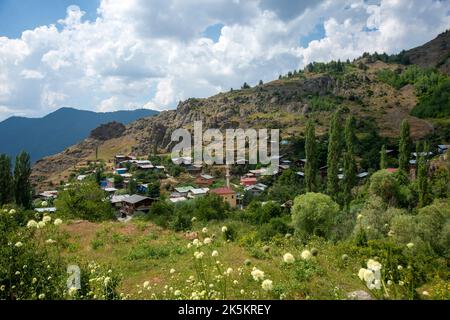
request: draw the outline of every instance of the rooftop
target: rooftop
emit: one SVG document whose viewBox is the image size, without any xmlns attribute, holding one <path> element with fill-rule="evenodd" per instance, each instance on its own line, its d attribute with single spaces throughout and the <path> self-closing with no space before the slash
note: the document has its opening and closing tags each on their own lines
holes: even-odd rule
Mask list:
<svg viewBox="0 0 450 320">
<path fill-rule="evenodd" d="M 222 188 L 214 189 L 209 192 L 220 195 L 222 195 L 235 194 L 235 190 L 234 192 L 231 188 L 223 187 Z"/>
<path fill-rule="evenodd" d="M 134 204 L 141 202 L 145 200 L 149 200 L 150 198 L 138 195 L 133 195 L 124 199 L 123 201 L 127 203 Z"/>
</svg>

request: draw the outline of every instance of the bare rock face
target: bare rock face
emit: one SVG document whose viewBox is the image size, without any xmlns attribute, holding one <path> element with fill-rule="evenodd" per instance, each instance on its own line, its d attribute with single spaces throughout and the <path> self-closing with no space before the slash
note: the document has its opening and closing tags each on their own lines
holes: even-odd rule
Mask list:
<svg viewBox="0 0 450 320">
<path fill-rule="evenodd" d="M 114 122 L 109 122 L 111 123 L 104 124 L 95 129 L 91 131 L 90 138 L 93 139 L 103 141 L 120 137 L 124 132 L 125 132 L 126 128 L 122 123 Z"/>
</svg>

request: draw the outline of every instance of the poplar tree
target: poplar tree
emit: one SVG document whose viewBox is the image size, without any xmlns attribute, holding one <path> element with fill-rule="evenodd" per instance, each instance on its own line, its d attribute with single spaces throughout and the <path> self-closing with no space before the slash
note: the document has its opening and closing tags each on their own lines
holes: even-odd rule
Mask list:
<svg viewBox="0 0 450 320">
<path fill-rule="evenodd" d="M 417 155 L 417 174 L 418 190 L 419 202 L 418 204 L 419 208 L 426 206 L 427 202 L 428 194 L 428 165 L 426 157 L 429 151 L 429 147 L 427 143 L 424 143 L 423 153 Z"/>
<path fill-rule="evenodd" d="M 405 172 L 409 171 L 408 170 L 408 167 L 410 156 L 411 151 L 410 150 L 411 141 L 410 136 L 410 126 L 407 120 L 403 120 L 402 124 L 401 125 L 401 129 L 399 145 L 399 169 Z"/>
<path fill-rule="evenodd" d="M 386 147 L 387 146 L 383 145 L 381 150 L 380 153 L 380 169 L 386 169 L 388 165 L 387 162 L 387 156 Z"/>
<path fill-rule="evenodd" d="M 12 202 L 13 198 L 13 179 L 11 169 L 11 161 L 10 157 L 3 153 L 0 157 L 0 205 L 8 204 L 8 203 Z"/>
<path fill-rule="evenodd" d="M 356 138 L 355 133 L 354 118 L 351 116 L 346 119 L 345 130 L 345 146 L 346 148 L 344 156 L 344 202 L 347 207 L 351 200 L 351 192 L 353 188 L 356 184 L 356 164 L 354 152 L 354 145 Z"/>
<path fill-rule="evenodd" d="M 338 176 L 339 172 L 339 163 L 341 147 L 341 130 L 339 116 L 339 111 L 336 111 L 332 116 L 330 125 L 329 134 L 329 139 L 327 161 L 328 170 L 327 171 L 327 190 L 328 194 L 334 198 L 336 198 L 339 188 L 339 180 Z"/>
<path fill-rule="evenodd" d="M 16 204 L 30 210 L 32 203 L 32 189 L 30 181 L 31 170 L 30 159 L 30 155 L 25 152 L 21 152 L 16 158 L 15 166 L 14 171 L 14 189 Z"/>
<path fill-rule="evenodd" d="M 305 181 L 307 192 L 313 192 L 316 190 L 317 172 L 317 149 L 315 131 L 315 127 L 313 121 L 309 120 L 307 124 L 306 132 L 305 151 L 306 155 L 305 174 Z"/>
</svg>

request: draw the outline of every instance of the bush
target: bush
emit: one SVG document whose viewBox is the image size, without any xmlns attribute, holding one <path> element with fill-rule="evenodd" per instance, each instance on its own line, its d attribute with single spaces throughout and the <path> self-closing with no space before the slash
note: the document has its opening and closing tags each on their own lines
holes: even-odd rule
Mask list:
<svg viewBox="0 0 450 320">
<path fill-rule="evenodd" d="M 329 196 L 318 193 L 308 193 L 294 199 L 294 204 L 292 208 L 292 218 L 294 226 L 297 232 L 304 236 L 311 236 L 315 235 L 326 238 L 330 236 L 330 231 L 336 216 L 339 212 L 339 207 Z"/>
<path fill-rule="evenodd" d="M 280 217 L 271 219 L 269 223 L 263 224 L 258 230 L 258 235 L 259 239 L 263 241 L 267 241 L 271 240 L 274 236 L 284 236 L 288 233 L 293 232 L 293 228 L 290 227 L 288 217 Z"/>
<path fill-rule="evenodd" d="M 423 241 L 428 242 L 436 254 L 448 257 L 450 245 L 450 235 L 449 231 L 450 227 L 450 206 L 444 202 L 436 202 L 434 204 L 420 209 L 417 218 L 417 230 L 419 235 Z"/>
<path fill-rule="evenodd" d="M 77 183 L 72 185 L 67 189 L 59 193 L 57 200 L 54 201 L 59 214 L 66 217 L 91 221 L 97 221 L 106 220 L 114 218 L 114 213 L 110 204 L 106 199 L 106 195 L 95 182 L 88 181 L 90 182 Z"/>
<path fill-rule="evenodd" d="M 395 178 L 393 174 L 386 170 L 380 170 L 372 175 L 370 179 L 369 192 L 372 195 L 380 197 L 386 203 L 390 205 L 394 205 L 398 203 L 398 199 L 400 190 L 398 181 Z"/>
</svg>

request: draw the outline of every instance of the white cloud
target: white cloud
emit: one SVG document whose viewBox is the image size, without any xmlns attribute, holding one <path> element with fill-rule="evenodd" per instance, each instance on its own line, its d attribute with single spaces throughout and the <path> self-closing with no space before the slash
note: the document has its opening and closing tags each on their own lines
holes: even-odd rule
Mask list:
<svg viewBox="0 0 450 320">
<path fill-rule="evenodd" d="M 58 21 L 59 27 L 51 25 L 25 31 L 19 39 L 0 38 L 0 120 L 12 114 L 41 115 L 60 107 L 66 106 L 105 111 L 126 108 L 132 109 L 143 106 L 158 109 L 174 108 L 178 101 L 191 97 L 203 97 L 241 86 L 244 81 L 253 84 L 260 80 L 269 81 L 290 70 L 297 69 L 314 60 L 344 59 L 357 57 L 365 51 L 375 51 L 392 53 L 419 45 L 430 40 L 450 25 L 449 13 L 450 1 L 420 0 L 370 0 L 277 1 L 266 0 L 231 1 L 225 0 L 168 0 L 163 2 L 154 0 L 102 0 L 96 21 L 85 21 L 83 10 L 73 5 L 67 9 L 67 15 Z M 300 47 L 300 39 L 309 35 L 321 23 L 325 28 L 325 37 L 312 41 L 305 47 Z M 217 22 L 224 25 L 217 43 L 203 36 L 203 31 Z"/>
</svg>

